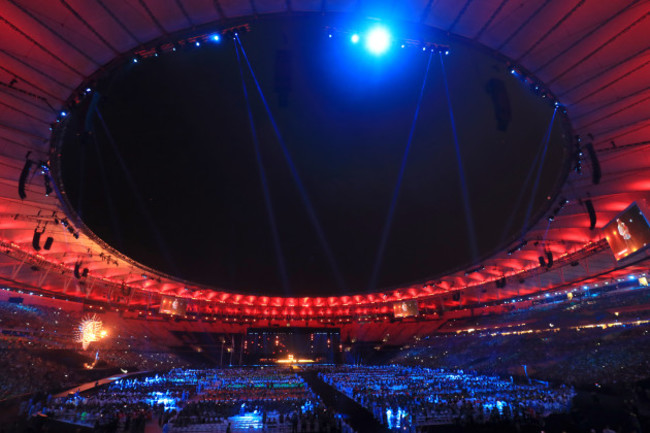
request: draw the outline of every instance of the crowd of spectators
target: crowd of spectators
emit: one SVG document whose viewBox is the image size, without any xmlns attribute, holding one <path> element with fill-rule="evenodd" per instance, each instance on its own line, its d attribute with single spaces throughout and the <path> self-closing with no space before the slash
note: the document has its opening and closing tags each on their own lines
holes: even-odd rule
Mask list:
<svg viewBox="0 0 650 433">
<path fill-rule="evenodd" d="M 52 419 L 108 432 L 121 431 L 142 432 L 147 421 L 155 421 L 167 431 L 178 432 L 193 430 L 197 426 L 210 431 L 238 431 L 249 428 L 268 429 L 278 432 L 348 432 L 349 428 L 331 411 L 322 406 L 300 377 L 286 368 L 266 368 L 202 370 L 175 369 L 166 374 L 158 374 L 141 378 L 123 378 L 84 396 L 77 393 L 63 397 L 48 399 L 44 405 L 29 405 L 28 416 L 45 416 Z"/>
<path fill-rule="evenodd" d="M 410 344 L 394 347 L 393 366 L 330 368 L 321 377 L 368 409 L 378 420 L 390 428 L 406 430 L 433 424 L 460 423 L 526 422 L 567 410 L 574 387 L 628 386 L 650 377 L 650 347 L 647 343 L 650 326 L 650 288 L 635 288 L 545 303 L 504 315 L 452 319 L 435 332 L 416 336 Z M 226 431 L 230 422 L 233 430 L 242 423 L 286 431 L 338 431 L 346 428 L 342 420 L 322 406 L 301 379 L 288 369 L 269 368 L 191 369 L 191 362 L 175 353 L 172 344 L 180 344 L 163 322 L 125 319 L 115 312 L 103 314 L 110 323 L 111 338 L 95 343 L 85 352 L 74 338 L 74 328 L 85 312 L 0 302 L 0 366 L 4 373 L 0 383 L 0 400 L 42 391 L 69 389 L 90 378 L 80 359 L 92 359 L 96 353 L 100 362 L 96 367 L 164 371 L 168 373 L 144 379 L 121 380 L 90 395 L 48 400 L 46 405 L 26 403 L 24 413 L 38 413 L 107 431 L 123 428 L 139 432 L 147 420 L 155 420 L 181 433 L 196 425 Z"/>
<path fill-rule="evenodd" d="M 641 308 L 647 296 L 647 290 L 637 293 L 628 293 L 620 299 L 609 297 L 596 306 L 595 301 L 586 301 L 562 306 L 561 311 L 548 309 L 527 311 L 502 317 L 501 326 L 495 317 L 481 317 L 454 323 L 453 328 L 431 335 L 426 336 L 402 349 L 391 361 L 399 364 L 435 368 L 449 368 L 472 369 L 486 374 L 528 376 L 541 380 L 583 387 L 603 386 L 601 385 L 624 387 L 650 377 L 650 347 L 647 343 L 650 326 L 647 311 Z M 638 307 L 629 311 L 622 310 L 629 305 Z"/>
<path fill-rule="evenodd" d="M 63 368 L 60 364 L 45 359 L 37 354 L 31 341 L 13 337 L 1 336 L 0 341 L 0 369 L 2 373 L 2 380 L 0 380 L 0 400 L 28 394 L 40 390 L 60 389 L 68 386 L 72 386 L 80 382 L 83 376 L 79 375 L 76 371 Z"/>
<path fill-rule="evenodd" d="M 216 370 L 208 370 L 201 376 L 198 386 L 201 391 L 197 398 L 185 405 L 174 422 L 175 430 L 182 431 L 184 427 L 197 424 L 210 424 L 209 430 L 216 430 L 230 423 L 242 422 L 261 429 L 272 428 L 276 431 L 309 432 L 328 432 L 341 431 L 342 426 L 339 418 L 333 413 L 322 406 L 303 380 L 293 371 L 286 368 L 266 368 L 257 368 Z"/>
<path fill-rule="evenodd" d="M 197 382 L 196 371 L 177 369 L 165 374 L 156 374 L 151 376 L 120 379 L 92 391 L 87 395 L 75 394 L 49 399 L 45 405 L 38 410 L 38 415 L 43 415 L 49 418 L 73 424 L 94 428 L 98 431 L 113 432 L 119 430 L 138 432 L 144 431 L 146 421 L 157 419 L 161 425 L 177 412 L 180 404 L 195 395 Z M 30 413 L 34 416 L 34 409 Z"/>
<path fill-rule="evenodd" d="M 344 367 L 334 368 L 320 374 L 324 380 L 368 409 L 376 419 L 392 429 L 413 431 L 426 425 L 443 424 L 480 424 L 507 421 L 515 422 L 546 417 L 552 413 L 565 412 L 570 408 L 571 400 L 575 394 L 573 389 L 565 386 L 553 388 L 541 383 L 517 383 L 494 376 L 440 369 L 435 370 L 416 367 L 381 366 L 377 367 Z"/>
<path fill-rule="evenodd" d="M 74 333 L 75 328 L 83 316 L 82 312 L 66 311 L 59 308 L 25 305 L 6 302 L 0 302 L 0 367 L 4 373 L 0 382 L 0 401 L 41 391 L 49 392 L 63 390 L 94 379 L 96 375 L 86 369 L 85 364 L 91 364 L 96 355 L 99 362 L 94 367 L 108 371 L 115 370 L 119 368 L 145 370 L 167 370 L 177 367 L 188 367 L 187 363 L 180 359 L 166 348 L 142 343 L 148 339 L 146 335 L 134 336 L 130 334 L 123 337 L 118 334 L 108 342 L 94 342 L 88 350 L 83 350 Z"/>
</svg>

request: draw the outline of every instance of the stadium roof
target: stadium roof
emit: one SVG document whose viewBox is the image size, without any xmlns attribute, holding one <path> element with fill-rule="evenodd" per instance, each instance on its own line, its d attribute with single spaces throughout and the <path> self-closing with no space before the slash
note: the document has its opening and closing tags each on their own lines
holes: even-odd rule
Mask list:
<svg viewBox="0 0 650 433">
<path fill-rule="evenodd" d="M 618 267 L 610 251 L 605 248 L 601 228 L 631 203 L 647 198 L 650 190 L 650 158 L 647 151 L 650 143 L 650 88 L 648 84 L 650 57 L 650 4 L 646 1 L 602 2 L 579 0 L 569 2 L 492 0 L 487 2 L 439 0 L 391 2 L 329 1 L 140 0 L 136 2 L 62 0 L 58 2 L 4 0 L 0 18 L 0 238 L 3 249 L 0 259 L 0 273 L 8 285 L 92 297 L 108 297 L 118 287 L 133 301 L 147 303 L 147 292 L 250 307 L 319 308 L 353 307 L 409 298 L 440 299 L 443 304 L 482 302 L 578 281 Z M 521 239 L 468 271 L 463 270 L 422 283 L 381 293 L 321 298 L 282 298 L 237 294 L 193 284 L 145 267 L 103 243 L 70 214 L 58 194 L 46 196 L 40 162 L 51 161 L 51 130 L 85 81 L 117 59 L 128 56 L 148 43 L 175 34 L 191 35 L 209 27 L 224 28 L 267 14 L 309 13 L 350 13 L 369 18 L 390 14 L 390 19 L 426 25 L 472 40 L 508 57 L 523 74 L 541 80 L 566 108 L 576 135 L 582 138 L 581 147 L 592 142 L 598 162 L 583 148 L 582 171 L 571 171 L 548 215 L 540 219 Z M 540 267 L 539 256 L 552 251 L 555 263 L 551 269 Z M 33 246 L 35 228 L 42 230 L 47 221 L 38 252 Z M 23 183 L 21 179 L 28 151 L 30 160 L 35 162 Z M 517 283 L 496 289 L 495 282 L 504 276 Z M 445 295 L 462 289 L 462 302 Z M 47 237 L 53 237 L 52 249 L 42 248 Z M 19 184 L 25 184 L 25 198 L 19 197 Z"/>
</svg>

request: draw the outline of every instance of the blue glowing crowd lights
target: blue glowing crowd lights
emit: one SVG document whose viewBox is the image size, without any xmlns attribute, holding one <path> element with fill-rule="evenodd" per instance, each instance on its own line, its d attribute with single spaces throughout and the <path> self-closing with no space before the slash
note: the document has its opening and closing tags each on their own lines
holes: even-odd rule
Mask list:
<svg viewBox="0 0 650 433">
<path fill-rule="evenodd" d="M 210 39 L 215 42 L 219 42 L 221 38 L 219 34 L 215 34 L 211 36 Z"/>
</svg>

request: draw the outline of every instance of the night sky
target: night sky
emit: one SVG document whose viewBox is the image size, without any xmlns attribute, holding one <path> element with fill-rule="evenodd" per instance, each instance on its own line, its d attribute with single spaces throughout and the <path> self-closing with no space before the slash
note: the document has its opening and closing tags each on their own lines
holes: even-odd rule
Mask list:
<svg viewBox="0 0 650 433">
<path fill-rule="evenodd" d="M 62 154 L 63 184 L 72 205 L 91 230 L 115 248 L 142 263 L 175 276 L 229 290 L 266 295 L 335 295 L 366 292 L 416 281 L 471 264 L 480 257 L 473 257 L 461 192 L 454 142 L 439 55 L 433 56 L 392 225 L 376 284 L 371 283 L 377 252 L 430 54 L 412 46 L 400 50 L 398 40 L 384 56 L 372 56 L 359 44 L 350 44 L 349 35 L 337 31 L 330 39 L 324 26 L 335 24 L 343 30 L 356 28 L 325 17 L 269 18 L 251 23 L 251 31 L 240 37 L 318 219 L 340 276 L 336 275 L 316 231 L 246 65 L 242 63 L 283 258 L 289 285 L 283 285 L 251 133 L 234 42 L 228 39 L 135 62 L 127 62 L 106 74 L 92 90 L 100 93 L 98 108 L 107 127 L 91 112 L 91 133 L 84 132 L 87 100 L 71 117 Z M 553 113 L 553 108 L 510 73 L 506 63 L 471 45 L 457 40 L 442 40 L 438 34 L 396 27 L 397 37 L 449 43 L 452 52 L 444 60 L 472 211 L 478 256 L 494 252 L 521 231 L 535 174 L 521 191 L 541 147 Z M 550 204 L 547 198 L 560 177 L 565 157 L 563 132 L 558 115 L 554 125 L 531 214 Z M 495 99 L 510 104 L 511 119 L 500 126 L 495 112 L 494 88 L 503 90 Z"/>
</svg>

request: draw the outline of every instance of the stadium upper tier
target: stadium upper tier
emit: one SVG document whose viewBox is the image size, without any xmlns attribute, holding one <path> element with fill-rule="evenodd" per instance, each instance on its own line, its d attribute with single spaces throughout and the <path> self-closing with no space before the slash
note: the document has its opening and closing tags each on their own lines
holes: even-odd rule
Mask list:
<svg viewBox="0 0 650 433">
<path fill-rule="evenodd" d="M 605 240 L 602 228 L 631 204 L 648 198 L 650 190 L 650 158 L 646 157 L 650 139 L 650 92 L 647 81 L 650 58 L 650 3 L 637 0 L 618 2 L 568 2 L 490 0 L 481 2 L 427 1 L 382 2 L 324 1 L 145 0 L 128 4 L 117 0 L 44 2 L 5 0 L 0 17 L 0 260 L 0 280 L 4 285 L 54 296 L 66 296 L 144 308 L 156 308 L 165 296 L 187 299 L 197 310 L 235 316 L 304 318 L 336 316 L 377 317 L 391 313 L 395 302 L 416 299 L 421 310 L 432 311 L 486 304 L 546 291 L 620 277 L 647 268 L 645 251 L 617 263 Z M 573 130 L 568 161 L 570 170 L 557 190 L 531 219 L 524 233 L 492 253 L 456 269 L 416 283 L 342 296 L 265 296 L 262 288 L 255 294 L 194 283 L 146 266 L 112 247 L 94 234 L 71 208 L 56 173 L 60 149 L 56 143 L 71 109 L 88 97 L 86 88 L 99 74 L 125 62 L 154 55 L 170 43 L 202 43 L 214 34 L 229 36 L 228 30 L 274 14 L 324 14 L 378 18 L 430 28 L 482 47 L 506 60 L 523 86 L 544 88 L 542 93 L 571 124 Z"/>
</svg>

